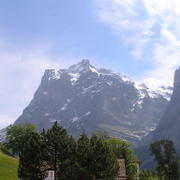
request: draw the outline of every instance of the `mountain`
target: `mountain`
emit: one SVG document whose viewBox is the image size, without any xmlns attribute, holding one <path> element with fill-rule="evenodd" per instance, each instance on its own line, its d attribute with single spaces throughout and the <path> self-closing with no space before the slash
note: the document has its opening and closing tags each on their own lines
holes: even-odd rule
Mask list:
<svg viewBox="0 0 180 180">
<path fill-rule="evenodd" d="M 151 142 L 154 141 L 165 138 L 173 140 L 177 148 L 180 148 L 180 140 L 179 142 L 180 136 L 180 132 L 179 134 L 180 126 L 180 68 L 176 70 L 174 78 L 174 88 L 173 92 L 172 97 L 164 114 L 156 130 L 152 133 L 151 138 Z"/>
<path fill-rule="evenodd" d="M 61 69 L 57 71 L 53 69 L 49 70 L 46 70 L 43 76 L 39 87 L 30 103 L 24 110 L 22 114 L 15 122 L 15 124 L 26 123 L 34 123 L 40 130 L 43 128 L 50 128 L 55 121 L 67 129 L 69 133 L 76 137 L 84 131 L 90 135 L 91 134 L 98 129 L 107 131 L 111 135 L 117 136 L 132 142 L 135 143 L 155 129 L 159 121 L 167 106 L 168 101 L 173 90 L 169 87 L 160 87 L 157 91 L 153 91 L 144 84 L 131 81 L 131 80 L 126 77 L 107 69 L 101 68 L 100 69 L 96 68 L 90 64 L 89 60 L 82 60 L 81 62 L 72 66 L 67 69 Z"/>
<path fill-rule="evenodd" d="M 5 129 L 1 129 L 0 132 L 0 142 L 4 142 L 6 138 L 7 128 L 3 128 Z"/>
</svg>

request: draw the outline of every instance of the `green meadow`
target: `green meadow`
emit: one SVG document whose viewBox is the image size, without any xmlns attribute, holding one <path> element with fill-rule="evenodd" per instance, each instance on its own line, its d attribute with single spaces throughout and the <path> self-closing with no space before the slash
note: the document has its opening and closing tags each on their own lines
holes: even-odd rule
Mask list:
<svg viewBox="0 0 180 180">
<path fill-rule="evenodd" d="M 18 160 L 10 156 L 6 155 L 1 152 L 0 153 L 0 180 L 17 180 L 17 172 L 18 164 Z"/>
</svg>

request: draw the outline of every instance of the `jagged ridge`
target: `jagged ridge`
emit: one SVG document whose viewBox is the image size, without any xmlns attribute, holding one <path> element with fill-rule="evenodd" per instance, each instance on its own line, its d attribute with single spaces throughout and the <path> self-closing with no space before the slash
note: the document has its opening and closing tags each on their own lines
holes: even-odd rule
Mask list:
<svg viewBox="0 0 180 180">
<path fill-rule="evenodd" d="M 172 91 L 163 87 L 159 88 L 159 92 L 151 91 L 146 85 L 134 82 L 126 77 L 107 69 L 100 69 L 96 68 L 90 64 L 89 60 L 83 60 L 81 62 L 66 69 L 62 69 L 58 71 L 54 70 L 46 70 L 42 78 L 41 83 L 32 100 L 28 107 L 24 110 L 22 115 L 17 120 L 14 124 L 30 122 L 35 124 L 39 129 L 52 127 L 51 126 L 53 122 L 57 121 L 68 130 L 69 133 L 78 136 L 81 132 L 85 131 L 89 134 L 91 134 L 98 129 L 103 129 L 109 132 L 110 134 L 135 142 L 154 130 L 165 109 Z"/>
</svg>

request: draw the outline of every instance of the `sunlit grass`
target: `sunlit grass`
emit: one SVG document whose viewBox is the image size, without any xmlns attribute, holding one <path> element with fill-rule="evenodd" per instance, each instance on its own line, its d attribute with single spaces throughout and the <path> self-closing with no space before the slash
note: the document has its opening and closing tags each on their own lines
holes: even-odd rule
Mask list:
<svg viewBox="0 0 180 180">
<path fill-rule="evenodd" d="M 0 180 L 17 180 L 17 172 L 18 164 L 18 160 L 12 157 L 6 155 L 0 152 Z"/>
</svg>

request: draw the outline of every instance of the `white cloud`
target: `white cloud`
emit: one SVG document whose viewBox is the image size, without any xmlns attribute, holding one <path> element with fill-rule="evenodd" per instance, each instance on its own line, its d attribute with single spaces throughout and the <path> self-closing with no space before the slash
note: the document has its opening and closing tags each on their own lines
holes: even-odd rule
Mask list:
<svg viewBox="0 0 180 180">
<path fill-rule="evenodd" d="M 180 64 L 180 50 L 179 52 L 180 44 L 180 0 L 174 0 L 171 1 L 167 0 L 124 0 L 94 0 L 96 7 L 96 11 L 99 18 L 102 22 L 108 24 L 119 36 L 124 42 L 127 45 L 131 44 L 133 47 L 131 54 L 138 59 L 144 60 L 151 64 L 153 68 L 144 74 L 143 80 L 147 82 L 153 86 L 158 85 L 172 85 L 174 71 Z"/>
</svg>

